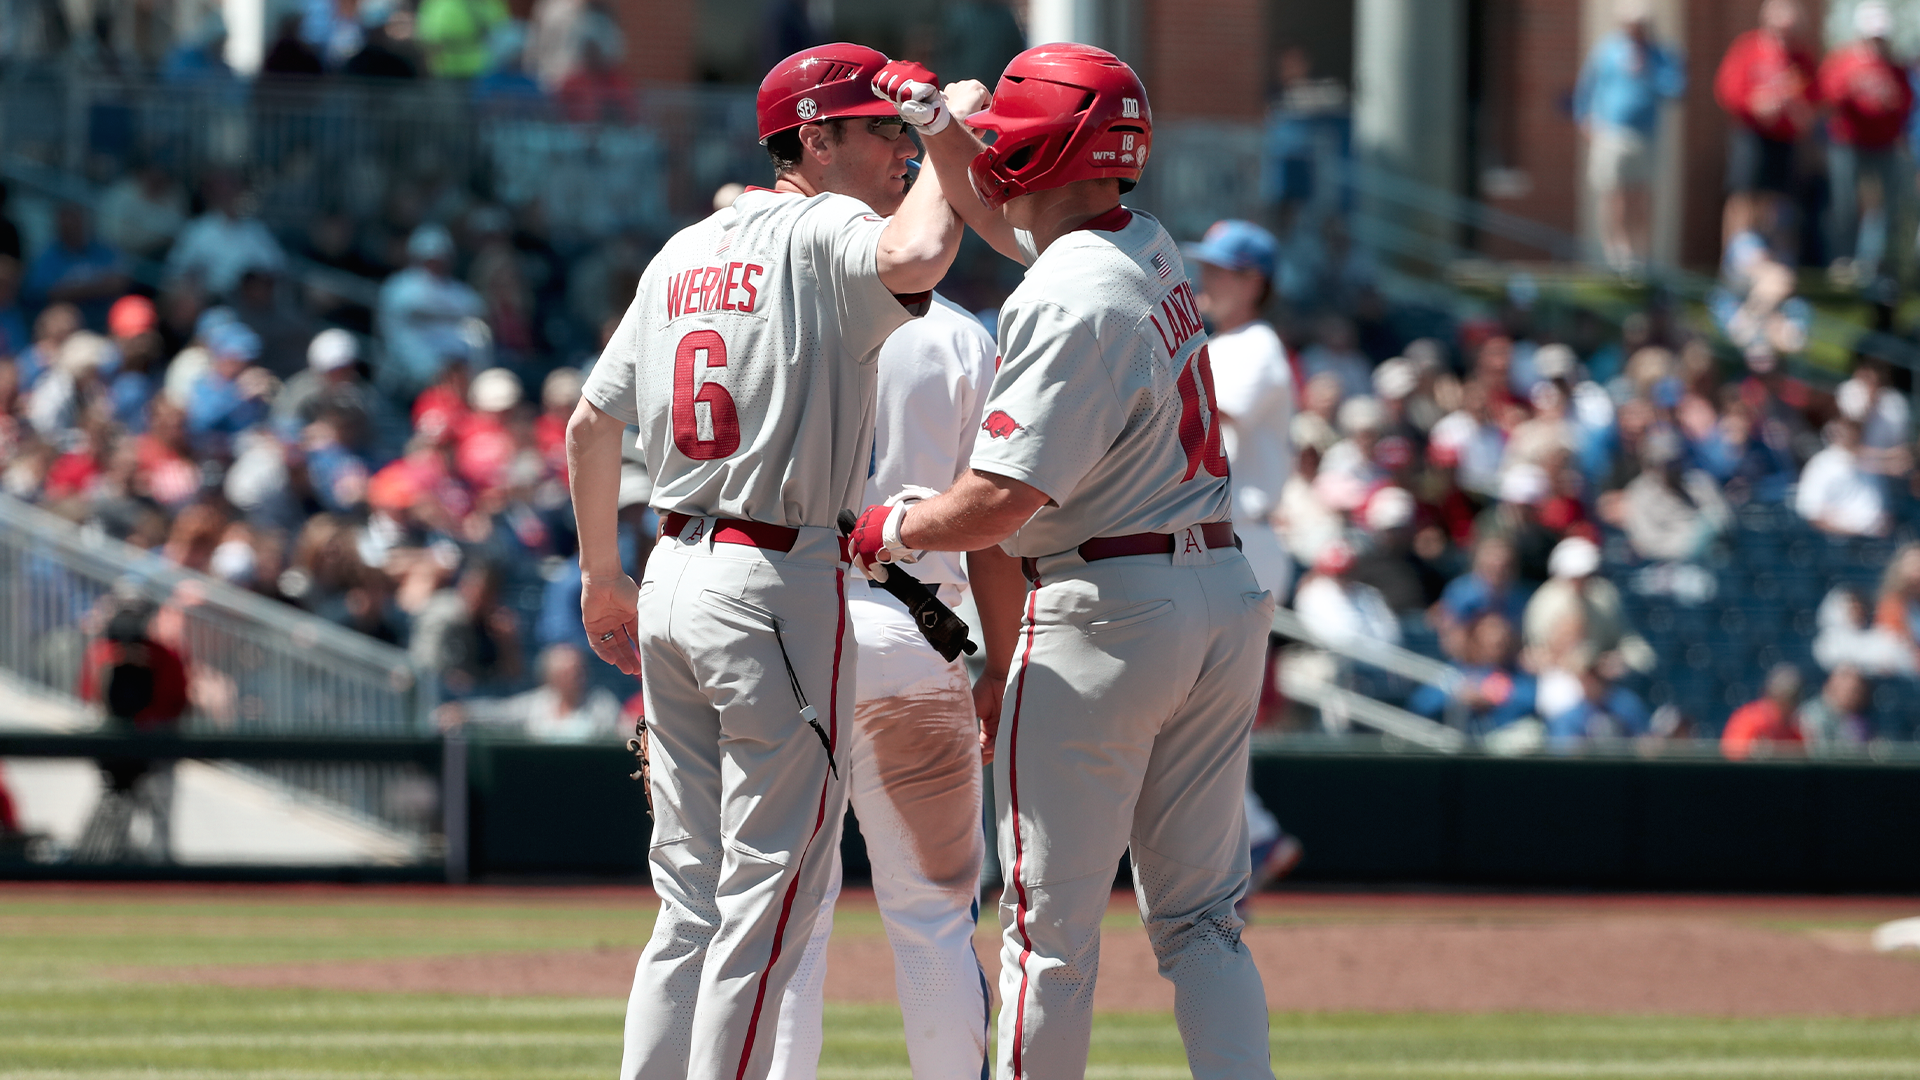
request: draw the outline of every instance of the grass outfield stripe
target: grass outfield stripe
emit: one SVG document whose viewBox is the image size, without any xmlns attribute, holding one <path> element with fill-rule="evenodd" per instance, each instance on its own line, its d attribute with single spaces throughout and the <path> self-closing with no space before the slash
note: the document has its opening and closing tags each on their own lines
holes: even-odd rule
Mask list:
<svg viewBox="0 0 1920 1080">
<path fill-rule="evenodd" d="M 155 915 L 142 893 L 84 904 L 101 918 L 5 919 L 20 908 L 0 897 L 0 1080 L 606 1080 L 619 1060 L 624 995 L 574 999 L 117 982 L 144 965 L 277 964 L 354 956 L 401 958 L 439 952 L 498 953 L 564 947 L 622 951 L 652 917 L 606 918 L 588 903 L 575 909 L 561 898 L 480 913 L 457 899 L 374 909 L 345 890 L 337 902 L 238 903 L 217 898 Z M 1278 1080 L 1920 1080 L 1920 1017 L 1750 1019 L 1502 1013 L 1273 1013 L 1271 1048 Z M 828 1003 L 821 1080 L 906 1080 L 909 1074 L 900 1013 L 890 1004 Z M 1088 1080 L 1176 1080 L 1189 1074 L 1171 1013 L 1101 1013 L 1093 1027 Z M 871 909 L 857 913 L 880 932 Z"/>
<path fill-rule="evenodd" d="M 1659 1078 L 1663 1080 L 1728 1077 L 1920 1077 L 1920 1063 L 1869 1058 L 1730 1058 L 1631 1062 L 1604 1060 L 1453 1060 L 1449 1061 L 1274 1065 L 1276 1078 L 1340 1076 L 1450 1077 L 1592 1077 Z M 1089 1068 L 1087 1080 L 1149 1080 L 1145 1074 L 1130 1073 L 1124 1065 L 1111 1071 Z M 1184 1068 L 1165 1074 L 1184 1078 L 1189 1075 Z"/>
<path fill-rule="evenodd" d="M 1778 1057 L 1770 1058 L 1732 1058 L 1634 1062 L 1605 1060 L 1574 1060 L 1402 1062 L 1291 1066 L 1276 1062 L 1275 1077 L 1367 1076 L 1442 1077 L 1454 1076 L 1553 1077 L 1695 1078 L 1740 1077 L 1857 1077 L 1877 1078 L 1920 1077 L 1920 1063 L 1870 1058 Z M 1189 1075 L 1184 1068 L 1165 1073 L 1130 1072 L 1124 1065 L 1110 1072 L 1089 1067 L 1087 1080 L 1161 1080 L 1161 1076 L 1183 1078 Z"/>
<path fill-rule="evenodd" d="M 615 1043 L 618 1032 L 503 1032 L 429 1031 L 425 1032 L 344 1032 L 317 1034 L 264 1034 L 254 1035 L 211 1033 L 202 1035 L 96 1035 L 0 1037 L 0 1049 L 31 1051 L 119 1049 L 275 1048 L 392 1048 L 441 1046 L 490 1047 L 571 1045 L 604 1047 Z"/>
<path fill-rule="evenodd" d="M 8 1068 L 0 1071 L 0 1080 L 419 1080 L 424 1076 L 444 1076 L 449 1080 L 472 1076 L 470 1068 L 455 1067 L 443 1072 L 413 1068 L 391 1072 L 361 1068 L 336 1072 L 314 1068 Z M 540 1065 L 541 1080 L 606 1080 L 607 1067 L 559 1068 Z"/>
<path fill-rule="evenodd" d="M 1274 1064 L 1277 1080 L 1320 1077 L 1463 1077 L 1486 1076 L 1516 1077 L 1673 1078 L 1765 1077 L 1892 1078 L 1920 1076 L 1920 1063 L 1854 1059 L 1811 1058 L 1763 1058 L 1631 1063 L 1612 1061 L 1460 1061 L 1417 1063 Z M 418 1080 L 422 1077 L 467 1075 L 456 1065 L 446 1072 L 413 1068 L 402 1071 L 283 1069 L 144 1068 L 140 1069 L 8 1069 L 0 1072 L 0 1080 Z M 1086 1070 L 1086 1080 L 1185 1080 L 1190 1074 L 1184 1066 L 1093 1065 Z M 826 1066 L 819 1070 L 819 1080 L 897 1080 L 903 1073 L 899 1066 Z M 602 1077 L 605 1067 L 568 1069 L 541 1067 L 543 1078 Z"/>
</svg>

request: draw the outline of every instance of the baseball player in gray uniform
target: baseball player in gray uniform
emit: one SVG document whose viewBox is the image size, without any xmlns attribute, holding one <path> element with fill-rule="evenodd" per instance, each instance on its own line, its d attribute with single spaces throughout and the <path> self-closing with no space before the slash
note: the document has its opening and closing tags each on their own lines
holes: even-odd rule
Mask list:
<svg viewBox="0 0 1920 1080">
<path fill-rule="evenodd" d="M 964 661 L 945 659 L 921 632 L 904 605 L 857 572 L 848 574 L 848 611 L 859 658 L 847 784 L 872 867 L 873 889 L 892 950 L 910 1063 L 915 1080 L 977 1080 L 986 1064 L 989 988 L 973 947 L 984 836 L 980 827 L 982 783 L 980 728 Z M 995 365 L 995 343 L 975 317 L 937 294 L 928 314 L 897 329 L 880 352 L 874 467 L 865 501 L 875 503 L 907 488 L 943 489 L 965 473 Z M 837 874 L 805 955 L 784 999 L 772 1080 L 810 1080 L 817 1075 L 827 946 Z M 1018 565 L 996 547 L 970 554 L 928 553 L 912 571 L 950 606 L 958 605 L 972 577 L 1024 587 Z M 1018 610 L 1010 605 L 1003 623 L 1017 630 Z"/>
<path fill-rule="evenodd" d="M 1250 877 L 1243 805 L 1251 725 L 1274 602 L 1234 543 L 1228 470 L 1200 315 L 1176 245 L 1155 220 L 1120 205 L 1150 151 L 1151 113 L 1138 76 L 1109 52 L 1059 43 L 1025 51 L 1010 63 L 985 114 L 952 104 L 967 123 L 998 133 L 991 149 L 930 142 L 929 158 L 951 176 L 969 149 L 972 191 L 948 185 L 956 210 L 995 247 L 1030 266 L 1000 315 L 1001 360 L 966 476 L 932 499 L 896 498 L 861 514 L 849 548 L 854 565 L 876 575 L 924 550 L 971 550 L 995 542 L 1022 559 L 1031 587 L 999 723 L 994 775 L 1003 866 L 1000 1076 L 1007 1078 L 1081 1077 L 1086 1067 L 1102 917 L 1119 854 L 1131 850 L 1137 899 L 1161 972 L 1175 984 L 1176 1018 L 1195 1078 L 1271 1077 L 1264 992 L 1234 908 Z M 928 74 L 903 63 L 877 82 L 910 122 L 947 104 Z"/>
<path fill-rule="evenodd" d="M 899 201 L 914 148 L 893 108 L 875 100 L 872 85 L 889 60 L 860 45 L 810 48 L 777 66 L 759 88 L 759 125 L 779 178 L 670 239 L 642 277 L 636 297 L 588 380 L 568 431 L 569 476 L 580 535 L 584 625 L 598 656 L 643 679 L 654 821 L 649 865 L 662 908 L 638 964 L 626 1022 L 622 1080 L 755 1080 L 767 1076 L 781 995 L 804 949 L 832 872 L 845 802 L 845 723 L 853 709 L 855 657 L 848 638 L 839 513 L 861 504 L 871 455 L 877 355 L 888 336 L 922 306 L 956 254 L 961 228 L 931 164 L 889 221 L 869 203 Z M 621 573 L 614 534 L 624 425 L 637 424 L 662 529 L 639 586 Z M 956 126 L 928 144 L 972 139 Z"/>
</svg>

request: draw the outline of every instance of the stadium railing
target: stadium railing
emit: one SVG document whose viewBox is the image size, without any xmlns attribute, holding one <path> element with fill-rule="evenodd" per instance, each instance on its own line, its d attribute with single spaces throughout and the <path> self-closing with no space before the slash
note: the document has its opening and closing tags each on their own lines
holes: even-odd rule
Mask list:
<svg viewBox="0 0 1920 1080">
<path fill-rule="evenodd" d="M 56 515 L 0 494 L 0 667 L 31 683 L 68 695 L 78 687 L 85 645 L 104 623 L 104 599 L 114 594 L 143 597 L 180 618 L 193 687 L 186 730 L 251 735 L 410 735 L 425 732 L 433 680 L 418 678 L 407 652 L 204 575 L 181 569 L 154 554 L 75 525 Z"/>
<path fill-rule="evenodd" d="M 1325 727 L 1336 728 L 1353 723 L 1377 732 L 1385 738 L 1444 753 L 1454 753 L 1466 748 L 1469 740 L 1462 730 L 1410 712 L 1336 681 L 1303 673 L 1302 665 L 1288 664 L 1283 667 L 1282 688 L 1291 699 L 1320 709 Z M 1317 633 L 1292 610 L 1280 608 L 1274 613 L 1273 634 L 1320 649 L 1346 661 L 1412 682 L 1452 691 L 1464 676 L 1453 666 L 1384 642 L 1367 639 L 1328 639 Z"/>
<path fill-rule="evenodd" d="M 180 569 L 158 556 L 78 526 L 9 496 L 0 495 L 0 673 L 59 695 L 76 696 L 87 645 L 101 630 L 115 596 L 143 598 L 159 606 L 161 620 L 177 620 L 188 670 L 190 703 L 181 731 L 194 736 L 403 738 L 432 734 L 429 716 L 436 692 L 434 679 L 420 677 L 406 652 L 201 574 Z M 406 794 L 418 788 L 418 778 L 409 765 L 380 761 L 283 760 L 252 767 L 274 781 L 391 829 L 419 832 L 418 813 Z"/>
</svg>

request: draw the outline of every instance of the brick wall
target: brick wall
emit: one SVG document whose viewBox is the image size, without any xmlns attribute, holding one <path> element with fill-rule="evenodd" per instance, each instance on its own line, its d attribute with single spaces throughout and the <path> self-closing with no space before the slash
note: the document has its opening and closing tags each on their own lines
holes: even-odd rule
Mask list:
<svg viewBox="0 0 1920 1080">
<path fill-rule="evenodd" d="M 1483 7 L 1489 23 L 1481 60 L 1489 69 L 1485 74 L 1486 97 L 1481 109 L 1484 145 L 1472 181 L 1478 186 L 1480 168 L 1503 166 L 1524 175 L 1529 185 L 1524 192 L 1490 200 L 1500 208 L 1572 233 L 1578 231 L 1578 168 L 1580 141 L 1568 107 L 1581 63 L 1580 45 L 1581 15 L 1579 4 L 1565 0 L 1490 0 Z M 1489 244 L 1493 253 L 1522 258 L 1541 258 L 1540 251 L 1515 247 L 1508 250 Z"/>
<path fill-rule="evenodd" d="M 695 77 L 697 12 L 697 0 L 610 0 L 626 39 L 625 69 L 630 77 L 641 82 L 690 82 Z"/>
<path fill-rule="evenodd" d="M 1147 0 L 1143 14 L 1144 76 L 1156 117 L 1259 119 L 1265 112 L 1266 56 L 1267 35 L 1264 0 Z"/>
</svg>

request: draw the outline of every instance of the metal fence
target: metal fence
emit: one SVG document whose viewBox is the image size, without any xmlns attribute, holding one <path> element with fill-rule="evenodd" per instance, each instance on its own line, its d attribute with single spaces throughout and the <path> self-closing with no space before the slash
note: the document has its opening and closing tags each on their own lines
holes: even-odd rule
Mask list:
<svg viewBox="0 0 1920 1080">
<path fill-rule="evenodd" d="M 188 667 L 190 705 L 182 730 L 197 734 L 378 737 L 426 734 L 433 680 L 420 680 L 404 651 L 170 564 L 156 555 L 81 528 L 8 496 L 0 495 L 0 671 L 58 694 L 76 695 L 88 642 L 98 636 L 116 596 L 139 596 L 161 606 L 156 621 L 180 646 Z M 262 763 L 252 768 L 286 786 L 292 795 L 317 799 L 424 844 L 435 815 L 432 780 L 413 765 L 392 763 Z"/>
<path fill-rule="evenodd" d="M 539 201 L 553 226 L 585 238 L 636 228 L 661 233 L 708 212 L 713 191 L 726 182 L 766 182 L 770 167 L 758 142 L 753 88 L 692 85 L 644 87 L 630 100 L 603 102 L 600 116 L 584 120 L 550 99 L 476 97 L 465 84 L 427 80 L 408 82 L 329 79 L 305 87 L 239 82 L 156 84 L 78 76 L 0 82 L 0 147 L 11 158 L 77 176 L 151 159 L 189 176 L 213 167 L 244 170 L 260 195 L 262 215 L 277 225 L 301 226 L 317 210 L 332 207 L 377 216 L 396 179 L 468 183 L 511 207 Z M 1156 128 L 1154 162 L 1132 203 L 1158 215 L 1177 236 L 1197 235 L 1221 216 L 1261 217 L 1277 176 L 1270 135 L 1260 124 L 1171 120 Z M 1318 163 L 1321 175 L 1338 176 L 1338 157 Z"/>
<path fill-rule="evenodd" d="M 551 99 L 475 97 L 464 83 L 328 80 L 304 88 L 222 81 L 159 85 L 89 77 L 0 82 L 0 147 L 10 159 L 80 175 L 110 173 L 134 161 L 153 159 L 188 177 L 216 167 L 243 171 L 260 197 L 262 216 L 275 225 L 303 226 L 317 210 L 335 208 L 368 218 L 382 213 L 397 181 L 410 181 L 431 196 L 441 181 L 487 193 L 510 208 L 539 202 L 563 240 L 595 238 L 633 229 L 659 234 L 708 211 L 713 191 L 723 183 L 763 180 L 769 168 L 757 142 L 752 90 L 687 86 L 648 87 L 630 98 L 606 102 L 595 117 L 572 116 Z"/>
<path fill-rule="evenodd" d="M 295 734 L 410 735 L 422 731 L 431 680 L 419 681 L 405 651 L 168 563 L 151 553 L 88 531 L 10 497 L 0 495 L 0 668 L 57 693 L 75 693 L 86 643 L 103 625 L 106 598 L 117 590 L 161 604 L 161 621 L 175 621 L 191 672 L 193 703 L 185 724 L 188 731 L 245 734 Z"/>
</svg>

